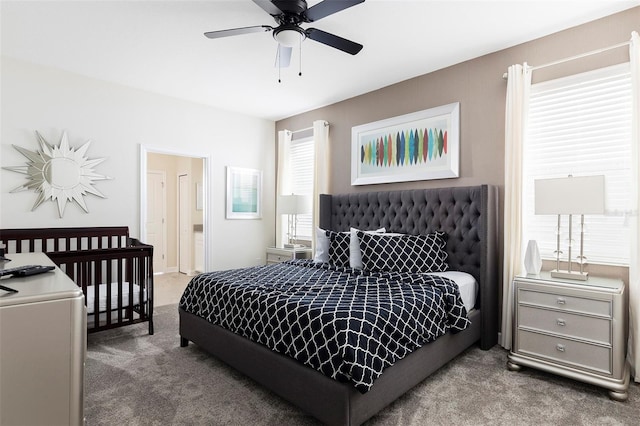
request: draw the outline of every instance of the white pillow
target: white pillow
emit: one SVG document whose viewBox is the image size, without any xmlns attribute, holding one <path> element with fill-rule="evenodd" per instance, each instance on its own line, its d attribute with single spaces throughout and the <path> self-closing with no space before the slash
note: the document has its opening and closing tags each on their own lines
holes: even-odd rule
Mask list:
<svg viewBox="0 0 640 426">
<path fill-rule="evenodd" d="M 362 269 L 363 265 L 362 260 L 362 254 L 360 248 L 360 241 L 357 235 L 358 229 L 354 228 L 350 228 L 350 267 L 353 268 Z M 380 228 L 372 231 L 363 231 L 366 233 L 383 233 L 387 230 L 384 228 Z"/>
<path fill-rule="evenodd" d="M 329 250 L 330 242 L 329 238 L 326 234 L 325 230 L 318 227 L 316 229 L 316 242 L 314 258 L 314 262 L 319 263 L 329 263 Z"/>
</svg>

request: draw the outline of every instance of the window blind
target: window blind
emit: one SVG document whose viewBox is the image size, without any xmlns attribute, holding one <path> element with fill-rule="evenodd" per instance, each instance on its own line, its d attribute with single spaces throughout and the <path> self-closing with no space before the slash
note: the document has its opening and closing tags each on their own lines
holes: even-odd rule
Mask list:
<svg viewBox="0 0 640 426">
<path fill-rule="evenodd" d="M 290 156 L 291 184 L 292 194 L 301 195 L 313 196 L 314 151 L 314 142 L 312 138 L 304 138 L 306 139 L 292 140 L 290 148 Z M 312 240 L 312 214 L 301 214 L 297 216 L 297 234 L 299 239 Z"/>
<path fill-rule="evenodd" d="M 599 263 L 628 266 L 630 253 L 629 229 L 625 217 L 630 214 L 631 174 L 631 77 L 628 63 L 532 85 L 529 104 L 528 123 L 523 150 L 523 242 L 532 239 L 537 241 L 543 258 L 555 259 L 557 216 L 534 215 L 534 180 L 555 177 L 605 175 L 605 215 L 585 215 L 585 254 L 588 263 Z M 580 217 L 573 215 L 572 258 L 579 254 L 580 228 Z M 566 259 L 568 239 L 568 217 L 563 215 L 561 229 L 561 259 Z"/>
</svg>

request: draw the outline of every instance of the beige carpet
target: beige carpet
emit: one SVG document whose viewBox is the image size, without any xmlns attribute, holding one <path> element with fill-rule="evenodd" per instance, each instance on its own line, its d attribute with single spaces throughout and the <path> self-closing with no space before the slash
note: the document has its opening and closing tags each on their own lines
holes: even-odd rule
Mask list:
<svg viewBox="0 0 640 426">
<path fill-rule="evenodd" d="M 154 306 L 158 307 L 173 304 L 177 304 L 187 284 L 193 277 L 177 272 L 167 273 L 154 275 Z"/>
<path fill-rule="evenodd" d="M 166 305 L 155 310 L 155 335 L 148 336 L 145 323 L 89 335 L 86 367 L 85 412 L 87 425 L 313 425 L 319 423 L 295 407 L 209 355 L 192 343 L 186 348 L 179 348 L 177 305 Z M 498 346 L 486 352 L 474 346 L 368 421 L 368 425 L 640 425 L 640 385 L 631 384 L 629 401 L 623 403 L 611 401 L 603 389 L 529 369 L 512 373 L 506 369 L 507 352 Z"/>
</svg>

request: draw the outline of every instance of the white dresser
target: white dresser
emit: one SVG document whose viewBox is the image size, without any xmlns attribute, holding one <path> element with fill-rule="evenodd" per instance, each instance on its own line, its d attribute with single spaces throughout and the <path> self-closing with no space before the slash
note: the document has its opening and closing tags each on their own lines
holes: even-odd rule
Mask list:
<svg viewBox="0 0 640 426">
<path fill-rule="evenodd" d="M 84 296 L 81 289 L 57 267 L 54 271 L 28 277 L 3 279 L 1 284 L 19 290 L 16 294 L 0 290 L 0 425 L 81 425 L 84 421 L 83 395 L 86 346 L 86 318 Z M 29 264 L 53 265 L 50 259 L 42 253 L 8 254 L 12 261 L 3 264 L 5 269 Z"/>
<path fill-rule="evenodd" d="M 508 357 L 508 368 L 517 372 L 524 365 L 603 387 L 609 390 L 609 396 L 613 399 L 622 401 L 627 399 L 630 374 L 626 356 L 628 317 L 627 295 L 622 280 L 591 277 L 585 282 L 581 281 L 552 279 L 547 271 L 537 276 L 516 277 L 513 284 L 514 300 L 514 321 L 512 350 Z"/>
</svg>

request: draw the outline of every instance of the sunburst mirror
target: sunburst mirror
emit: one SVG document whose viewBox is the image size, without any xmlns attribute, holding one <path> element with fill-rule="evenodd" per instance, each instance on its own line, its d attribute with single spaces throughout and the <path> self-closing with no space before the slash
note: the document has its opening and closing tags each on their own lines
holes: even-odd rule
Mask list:
<svg viewBox="0 0 640 426">
<path fill-rule="evenodd" d="M 32 151 L 13 145 L 15 149 L 28 159 L 27 165 L 4 167 L 4 169 L 27 175 L 27 182 L 9 192 L 13 193 L 25 190 L 32 190 L 38 192 L 38 196 L 32 208 L 32 212 L 43 203 L 48 200 L 56 202 L 60 219 L 68 202 L 75 201 L 88 214 L 88 209 L 84 199 L 85 195 L 92 194 L 102 198 L 107 198 L 93 186 L 96 181 L 112 179 L 110 177 L 96 173 L 93 169 L 106 158 L 90 159 L 85 155 L 92 141 L 88 141 L 76 149 L 70 146 L 65 131 L 62 135 L 58 145 L 49 144 L 37 131 L 36 134 L 40 148 Z"/>
</svg>

